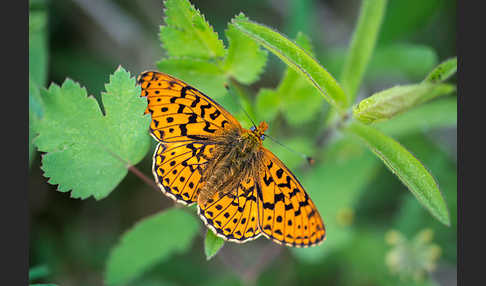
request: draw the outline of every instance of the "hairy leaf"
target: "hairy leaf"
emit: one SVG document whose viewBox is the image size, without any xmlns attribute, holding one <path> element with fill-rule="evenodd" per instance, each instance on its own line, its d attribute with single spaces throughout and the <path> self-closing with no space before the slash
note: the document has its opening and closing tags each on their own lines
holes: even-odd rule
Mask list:
<svg viewBox="0 0 486 286">
<path fill-rule="evenodd" d="M 457 126 L 457 98 L 454 96 L 436 100 L 417 107 L 409 111 L 399 115 L 387 121 L 378 122 L 374 126 L 389 136 L 405 136 L 414 133 L 421 132 L 436 128 L 453 127 Z"/>
<path fill-rule="evenodd" d="M 357 106 L 353 108 L 353 116 L 362 122 L 367 124 L 380 121 L 386 120 L 406 111 L 413 107 L 423 103 L 441 95 L 444 95 L 452 92 L 456 89 L 453 85 L 445 84 L 435 84 L 423 83 L 421 84 L 396 86 L 374 94 L 371 96 L 361 101 Z"/>
<path fill-rule="evenodd" d="M 374 128 L 360 123 L 356 121 L 352 121 L 346 128 L 346 130 L 360 138 L 385 164 L 405 185 L 425 208 L 437 219 L 442 223 L 449 226 L 450 220 L 448 210 L 437 183 L 434 178 L 418 159 L 413 156 L 409 151 L 397 142 Z"/>
<path fill-rule="evenodd" d="M 456 73 L 457 69 L 457 57 L 455 57 L 445 61 L 440 64 L 430 72 L 424 81 L 427 82 L 434 83 L 438 83 L 442 82 L 446 80 Z"/>
<path fill-rule="evenodd" d="M 232 21 L 236 28 L 248 35 L 277 56 L 296 71 L 307 79 L 330 104 L 342 111 L 348 105 L 346 96 L 337 82 L 317 61 L 302 48 L 275 30 L 249 20 L 241 19 L 237 18 Z"/>
</svg>

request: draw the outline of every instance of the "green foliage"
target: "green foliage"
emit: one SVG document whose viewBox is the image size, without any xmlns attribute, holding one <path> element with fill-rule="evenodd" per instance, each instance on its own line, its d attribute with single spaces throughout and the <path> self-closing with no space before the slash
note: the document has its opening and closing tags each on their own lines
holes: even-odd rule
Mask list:
<svg viewBox="0 0 486 286">
<path fill-rule="evenodd" d="M 378 47 L 374 50 L 363 77 L 363 81 L 367 82 L 374 81 L 379 82 L 384 79 L 397 78 L 406 78 L 412 80 L 422 79 L 429 72 L 438 64 L 438 56 L 434 49 L 428 46 L 408 43 L 397 43 Z M 322 62 L 326 63 L 326 66 L 332 74 L 341 74 L 347 54 L 343 48 L 332 48 L 322 56 Z"/>
<path fill-rule="evenodd" d="M 373 128 L 357 122 L 352 122 L 346 127 L 349 131 L 356 135 L 365 142 L 368 146 L 385 164 L 407 187 L 417 199 L 421 203 L 429 210 L 431 214 L 444 224 L 448 226 L 451 224 L 447 207 L 438 187 L 437 183 L 433 177 L 421 163 L 410 152 L 397 142 L 384 134 Z"/>
<path fill-rule="evenodd" d="M 105 281 L 107 285 L 118 285 L 125 284 L 138 277 L 150 268 L 163 261 L 169 259 L 172 255 L 186 251 L 190 246 L 191 242 L 198 231 L 199 225 L 195 217 L 180 209 L 173 208 L 171 209 L 144 219 L 122 235 L 120 242 L 113 248 L 107 262 L 105 277 Z"/>
<path fill-rule="evenodd" d="M 264 88 L 260 89 L 256 99 L 256 104 L 257 113 L 261 120 L 273 120 L 279 111 L 284 116 L 291 125 L 296 126 L 306 123 L 314 119 L 317 113 L 322 110 L 323 104 L 322 97 L 319 96 L 319 92 L 307 81 L 305 77 L 288 66 L 278 87 L 272 90 Z M 313 56 L 313 49 L 309 38 L 302 33 L 298 33 L 295 43 L 303 48 L 309 55 Z"/>
<path fill-rule="evenodd" d="M 293 249 L 292 252 L 301 260 L 309 263 L 316 262 L 328 255 L 339 250 L 349 244 L 354 234 L 353 224 L 354 224 L 354 207 L 361 192 L 367 184 L 374 176 L 378 164 L 371 154 L 349 137 L 345 137 L 332 143 L 321 156 L 316 160 L 323 160 L 323 162 L 308 172 L 303 179 L 303 183 L 310 196 L 318 208 L 324 221 L 327 233 L 327 237 L 323 247 L 302 249 Z M 352 174 L 352 179 L 342 175 L 343 174 Z"/>
<path fill-rule="evenodd" d="M 443 96 L 456 90 L 454 84 L 445 82 L 457 71 L 457 58 L 453 57 L 439 64 L 438 54 L 431 41 L 420 42 L 420 34 L 440 8 L 439 1 L 397 1 L 375 0 L 363 1 L 349 47 L 322 49 L 320 36 L 333 27 L 308 30 L 314 25 L 328 22 L 311 23 L 320 6 L 312 1 L 291 1 L 291 15 L 287 27 L 292 39 L 239 13 L 231 20 L 214 18 L 209 4 L 193 2 L 208 13 L 206 17 L 187 0 L 165 0 L 165 18 L 159 34 L 164 56 L 156 64 L 158 69 L 186 81 L 220 103 L 246 127 L 251 124 L 241 107 L 254 119 L 270 121 L 268 134 L 292 149 L 313 157 L 316 165 L 310 166 L 300 157 L 268 138 L 264 144 L 295 173 L 314 202 L 325 223 L 327 240 L 319 247 L 283 251 L 273 260 L 268 240 L 242 244 L 227 243 L 224 253 L 214 259 L 226 242 L 204 227 L 207 236 L 192 243 L 198 232 L 199 220 L 188 212 L 195 212 L 195 207 L 184 209 L 171 208 L 151 216 L 145 216 L 166 207 L 164 195 L 143 194 L 140 179 L 129 176 L 120 184 L 132 166 L 140 162 L 140 173 L 150 174 L 151 157 L 147 155 L 152 145 L 148 134 L 149 116 L 143 114 L 147 103 L 131 75 L 121 67 L 112 75 L 104 93 L 98 92 L 113 66 L 106 57 L 94 58 L 80 49 L 59 48 L 53 53 L 49 75 L 55 81 L 66 74 L 89 87 L 96 100 L 70 78 L 60 86 L 52 83 L 46 91 L 47 67 L 47 16 L 43 1 L 30 2 L 29 31 L 29 162 L 36 147 L 42 152 L 41 171 L 62 192 L 71 191 L 71 197 L 83 199 L 92 196 L 97 200 L 85 200 L 78 223 L 71 219 L 77 210 L 64 201 L 54 201 L 44 209 L 62 208 L 55 229 L 37 219 L 32 243 L 33 257 L 30 278 L 48 281 L 75 281 L 68 275 L 78 268 L 84 284 L 92 284 L 93 277 L 84 274 L 93 272 L 108 285 L 160 285 L 321 284 L 326 282 L 344 285 L 438 285 L 430 276 L 419 281 L 408 278 L 434 264 L 438 257 L 427 256 L 431 240 L 420 244 L 422 252 L 403 244 L 386 245 L 386 232 L 394 228 L 406 237 L 415 237 L 422 229 L 433 229 L 435 242 L 444 253 L 437 262 L 456 263 L 457 219 L 457 163 L 443 149 L 448 145 L 429 140 L 438 129 L 455 127 L 457 123 L 457 100 L 455 96 Z M 98 217 L 103 230 L 89 235 L 104 238 L 101 247 L 85 237 L 86 229 L 73 229 L 84 222 L 89 228 Z M 281 22 L 256 1 L 247 3 L 264 12 L 264 23 Z M 358 91 L 370 91 L 388 85 L 395 86 L 375 93 L 359 102 L 354 102 Z M 139 223 L 122 235 L 106 260 L 106 254 L 120 232 L 134 221 Z M 69 224 L 69 232 L 56 241 L 57 231 L 67 231 L 57 227 L 59 223 Z M 396 253 L 414 262 L 414 272 L 404 262 L 392 258 Z M 282 78 L 274 61 L 280 59 L 286 64 Z M 113 192 L 111 199 L 98 201 L 110 194 L 115 187 L 123 191 Z M 34 213 L 49 218 L 34 204 Z M 268 51 L 278 56 L 267 62 Z M 49 17 L 55 23 L 59 14 Z M 223 266 L 235 271 L 221 271 Z M 97 268 L 106 265 L 104 273 Z"/>
<path fill-rule="evenodd" d="M 212 231 L 208 229 L 206 233 L 206 236 L 204 244 L 204 252 L 205 250 L 206 259 L 209 260 L 213 258 L 219 251 L 224 245 L 224 240 L 221 238 L 215 235 Z"/>
<path fill-rule="evenodd" d="M 423 132 L 434 129 L 451 127 L 455 127 L 457 124 L 457 97 L 447 97 L 445 98 L 436 100 L 426 103 L 394 117 L 390 120 L 377 122 L 374 126 L 386 134 L 393 137 L 399 136 L 401 137 L 416 133 Z"/>
<path fill-rule="evenodd" d="M 357 106 L 353 108 L 353 116 L 362 122 L 368 124 L 389 119 L 398 114 L 400 114 L 415 106 L 419 105 L 437 97 L 456 91 L 453 85 L 441 83 L 454 74 L 457 68 L 457 59 L 449 59 L 432 70 L 422 83 L 413 85 L 396 86 L 374 94 L 360 102 Z"/>
<path fill-rule="evenodd" d="M 363 1 L 357 25 L 354 32 L 341 76 L 341 83 L 344 90 L 350 99 L 348 101 L 349 105 L 353 103 L 369 61 L 372 55 L 384 14 L 387 3 L 387 0 L 371 0 L 367 1 Z"/>
<path fill-rule="evenodd" d="M 40 151 L 47 152 L 42 159 L 42 167 L 45 176 L 50 178 L 49 183 L 58 185 L 58 191 L 65 192 L 72 190 L 71 197 L 84 199 L 90 196 L 100 199 L 104 198 L 114 189 L 127 173 L 129 167 L 139 162 L 148 151 L 150 144 L 150 139 L 147 132 L 150 121 L 150 115 L 143 115 L 146 105 L 146 99 L 140 97 L 140 87 L 135 85 L 135 79 L 130 77 L 129 73 L 120 67 L 110 78 L 110 83 L 106 85 L 106 92 L 102 96 L 104 106 L 106 114 L 101 113 L 99 105 L 93 97 L 88 97 L 85 89 L 71 80 L 66 80 L 61 87 L 52 83 L 48 90 L 42 90 L 42 99 L 44 107 L 44 116 L 35 127 L 35 131 L 40 135 L 33 140 Z"/>
<path fill-rule="evenodd" d="M 166 10 L 165 26 L 161 26 L 160 35 L 162 46 L 166 49 L 168 57 L 163 59 L 157 63 L 158 69 L 177 77 L 196 87 L 213 98 L 218 99 L 227 94 L 224 85 L 229 83 L 232 78 L 244 84 L 250 84 L 257 80 L 265 65 L 267 56 L 266 51 L 260 49 L 258 45 L 250 38 L 236 29 L 231 23 L 225 31 L 230 46 L 227 49 L 201 13 L 192 6 L 188 0 L 167 0 L 165 4 Z M 235 19 L 246 19 L 245 15 L 239 14 Z"/>
<path fill-rule="evenodd" d="M 47 63 L 48 59 L 47 42 L 47 16 L 43 2 L 36 5 L 29 2 L 29 136 L 28 140 L 29 148 L 29 167 L 32 161 L 32 157 L 35 151 L 35 147 L 32 141 L 36 134 L 33 127 L 42 115 L 42 104 L 39 98 L 39 87 L 45 86 L 47 78 Z"/>
<path fill-rule="evenodd" d="M 442 95 L 448 94 L 454 91 L 455 87 L 449 84 L 437 84 L 421 83 L 421 84 L 397 86 L 376 93 L 360 102 L 357 106 L 353 108 L 353 116 L 362 122 L 368 124 L 389 119 L 414 107 Z"/>
<path fill-rule="evenodd" d="M 347 98 L 343 91 L 335 79 L 310 55 L 302 48 L 290 40 L 280 33 L 268 27 L 245 19 L 238 18 L 231 21 L 238 29 L 252 38 L 277 56 L 289 66 L 308 80 L 331 105 L 341 112 L 347 104 Z"/>
<path fill-rule="evenodd" d="M 164 0 L 166 19 L 165 17 L 166 26 L 161 26 L 160 31 L 160 39 L 169 56 L 172 57 L 188 57 L 202 59 L 206 59 L 223 57 L 225 52 L 222 41 L 218 39 L 218 35 L 213 30 L 211 26 L 206 21 L 199 11 L 192 6 L 189 1 L 173 0 Z"/>
<path fill-rule="evenodd" d="M 454 57 L 443 62 L 428 74 L 424 81 L 427 82 L 433 83 L 437 83 L 442 82 L 446 80 L 456 73 L 457 69 L 457 57 Z"/>
<path fill-rule="evenodd" d="M 267 52 L 259 48 L 258 44 L 244 34 L 240 32 L 230 23 L 225 33 L 229 43 L 227 54 L 224 63 L 224 69 L 227 75 L 234 77 L 238 81 L 244 84 L 250 84 L 256 81 L 262 72 L 266 62 Z M 235 19 L 246 19 L 243 14 L 238 15 Z"/>
<path fill-rule="evenodd" d="M 47 63 L 48 59 L 47 42 L 47 16 L 44 5 L 35 5 L 35 7 L 30 7 L 29 14 L 29 70 L 30 76 L 35 83 L 40 86 L 44 86 L 46 84 L 47 76 Z"/>
<path fill-rule="evenodd" d="M 47 265 L 39 265 L 29 269 L 29 281 L 34 281 L 40 278 L 46 277 L 49 273 L 49 267 L 48 269 Z"/>
</svg>

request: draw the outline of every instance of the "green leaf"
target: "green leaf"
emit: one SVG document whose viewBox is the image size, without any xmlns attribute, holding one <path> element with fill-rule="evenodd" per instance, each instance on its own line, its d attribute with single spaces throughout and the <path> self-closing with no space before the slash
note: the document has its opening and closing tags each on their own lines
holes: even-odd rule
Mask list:
<svg viewBox="0 0 486 286">
<path fill-rule="evenodd" d="M 347 103 L 351 104 L 353 103 L 370 59 L 372 55 L 386 8 L 387 0 L 369 0 L 364 2 L 363 0 L 357 25 L 353 34 L 350 45 L 350 49 L 347 56 L 341 76 L 341 83 L 344 90 L 350 99 Z"/>
<path fill-rule="evenodd" d="M 61 87 L 52 84 L 48 90 L 42 90 L 42 97 L 44 105 L 44 114 L 35 130 L 40 135 L 33 140 L 39 150 L 47 153 L 42 156 L 42 168 L 45 176 L 50 178 L 49 183 L 58 185 L 58 191 L 65 192 L 72 190 L 71 197 L 84 199 L 90 196 L 99 199 L 106 197 L 126 175 L 129 167 L 139 162 L 148 152 L 150 145 L 150 139 L 148 132 L 150 121 L 150 115 L 143 115 L 147 104 L 145 98 L 140 97 L 140 87 L 135 85 L 135 79 L 130 77 L 128 72 L 119 67 L 115 73 L 110 76 L 110 83 L 106 85 L 106 93 L 102 94 L 102 100 L 107 115 L 103 115 L 97 102 L 93 97 L 87 97 L 86 89 L 69 79 L 65 81 Z"/>
<path fill-rule="evenodd" d="M 206 235 L 204 247 L 206 258 L 208 260 L 212 259 L 219 251 L 223 246 L 225 241 L 221 238 L 215 235 L 212 231 L 208 229 Z"/>
<path fill-rule="evenodd" d="M 302 48 L 278 32 L 263 25 L 248 20 L 236 18 L 232 22 L 235 27 L 249 36 L 273 53 L 300 74 L 304 76 L 319 92 L 327 101 L 342 112 L 344 108 L 348 105 L 346 96 L 336 80 L 310 55 Z"/>
<path fill-rule="evenodd" d="M 194 8 L 188 0 L 167 0 L 164 2 L 166 18 L 165 17 L 166 26 L 161 26 L 160 31 L 160 40 L 167 51 L 170 57 L 189 57 L 202 59 L 221 58 L 225 55 L 225 51 L 223 43 L 218 37 L 217 33 L 213 29 L 205 20 L 204 16 L 198 10 Z"/>
<path fill-rule="evenodd" d="M 165 261 L 175 254 L 184 252 L 189 248 L 193 239 L 198 233 L 199 225 L 198 220 L 192 215 L 182 209 L 172 208 L 168 210 L 148 217 L 137 223 L 134 227 L 123 234 L 120 241 L 112 250 L 108 259 L 105 274 L 105 281 L 107 285 L 114 285 L 125 284 L 135 279 L 158 263 Z"/>
<path fill-rule="evenodd" d="M 427 82 L 434 83 L 438 83 L 443 82 L 449 78 L 456 73 L 457 69 L 457 57 L 455 57 L 445 61 L 440 64 L 430 72 L 424 81 Z"/>
<path fill-rule="evenodd" d="M 353 116 L 362 122 L 367 124 L 392 118 L 395 115 L 402 113 L 415 106 L 421 104 L 434 98 L 443 95 L 453 92 L 456 88 L 452 85 L 446 84 L 437 84 L 423 83 L 420 84 L 397 86 L 379 92 L 361 101 L 358 105 L 353 108 Z"/>
<path fill-rule="evenodd" d="M 57 284 L 50 284 L 52 283 L 45 284 L 43 283 L 39 284 L 35 283 L 37 284 L 29 284 L 29 286 L 57 286 Z"/>
<path fill-rule="evenodd" d="M 234 27 L 234 25 L 229 24 L 225 33 L 229 43 L 228 53 L 224 61 L 224 68 L 226 71 L 227 75 L 232 76 L 241 83 L 250 84 L 256 81 L 261 73 L 263 72 L 268 54 L 266 50 L 262 50 L 254 40 Z M 235 17 L 241 19 L 246 19 L 245 15 L 241 14 Z"/>
<path fill-rule="evenodd" d="M 444 200 L 441 194 L 437 183 L 433 177 L 417 158 L 414 157 L 410 152 L 397 142 L 374 128 L 360 123 L 356 121 L 351 121 L 345 129 L 365 142 L 366 144 L 404 184 L 424 207 L 437 219 L 442 223 L 448 226 L 450 225 L 449 214 Z"/>
<path fill-rule="evenodd" d="M 419 132 L 423 132 L 432 129 L 449 127 L 453 127 L 457 126 L 457 98 L 452 96 L 441 99 L 435 100 L 417 107 L 409 111 L 395 117 L 390 120 L 377 123 L 373 126 L 388 135 L 393 137 L 398 136 L 404 136 Z"/>
<path fill-rule="evenodd" d="M 47 63 L 48 59 L 47 40 L 47 17 L 45 9 L 43 7 L 42 9 L 29 10 L 29 72 L 34 82 L 39 86 L 45 86 L 47 78 Z"/>
<path fill-rule="evenodd" d="M 180 58 L 178 59 L 172 58 L 170 59 L 164 59 L 158 62 L 157 63 L 157 68 L 162 71 L 178 78 L 184 81 L 214 99 L 220 98 L 227 93 L 224 85 L 227 81 L 226 77 L 218 64 L 203 60 Z"/>
</svg>

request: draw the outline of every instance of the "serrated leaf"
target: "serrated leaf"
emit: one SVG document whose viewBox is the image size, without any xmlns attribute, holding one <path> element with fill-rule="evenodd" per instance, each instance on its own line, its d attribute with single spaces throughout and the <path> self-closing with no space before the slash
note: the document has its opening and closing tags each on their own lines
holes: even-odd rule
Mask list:
<svg viewBox="0 0 486 286">
<path fill-rule="evenodd" d="M 455 57 L 450 59 L 446 60 L 433 69 L 427 76 L 424 81 L 426 82 L 433 83 L 438 83 L 443 82 L 449 78 L 456 73 L 457 69 L 457 57 Z"/>
<path fill-rule="evenodd" d="M 368 147 L 372 150 L 374 154 L 380 158 L 390 170 L 394 174 L 398 177 L 424 207 L 437 219 L 442 223 L 448 226 L 450 225 L 449 213 L 446 205 L 444 199 L 441 194 L 437 183 L 433 177 L 417 158 L 416 158 L 405 148 L 397 142 L 374 128 L 355 121 L 351 121 L 345 129 L 365 142 Z"/>
<path fill-rule="evenodd" d="M 176 59 L 175 57 L 171 59 L 164 59 L 158 62 L 157 63 L 157 68 L 161 71 L 167 73 L 180 79 L 191 85 L 213 99 L 219 98 L 226 94 L 226 90 L 224 86 L 227 80 L 223 72 L 217 64 L 202 60 L 183 58 Z"/>
<path fill-rule="evenodd" d="M 353 103 L 370 59 L 373 53 L 382 21 L 385 13 L 387 1 L 385 0 L 369 0 L 367 1 L 363 1 L 360 9 L 360 13 L 356 27 L 352 37 L 349 50 L 343 69 L 341 76 L 341 83 L 344 90 L 349 98 L 348 103 L 351 104 Z"/>
<path fill-rule="evenodd" d="M 225 241 L 221 238 L 215 235 L 212 231 L 208 229 L 206 235 L 204 246 L 205 256 L 206 254 L 206 259 L 209 260 L 213 258 L 219 251 L 223 246 Z"/>
<path fill-rule="evenodd" d="M 118 244 L 112 249 L 109 257 L 107 263 L 105 275 L 105 283 L 108 285 L 116 285 L 125 284 L 135 279 L 158 263 L 165 261 L 175 254 L 184 252 L 189 248 L 192 240 L 197 234 L 199 227 L 198 220 L 192 215 L 182 209 L 172 208 L 168 210 L 148 217 L 137 223 L 134 227 L 123 234 Z"/>
<path fill-rule="evenodd" d="M 167 26 L 161 26 L 160 31 L 160 39 L 164 47 L 167 51 L 170 57 L 190 57 L 202 59 L 221 58 L 225 55 L 225 51 L 223 43 L 218 37 L 217 33 L 213 29 L 205 20 L 203 15 L 196 9 L 191 4 L 188 0 L 166 0 L 164 3 L 166 8 L 165 12 L 166 16 L 165 21 Z"/>
<path fill-rule="evenodd" d="M 413 133 L 426 131 L 431 129 L 457 126 L 457 98 L 453 96 L 437 100 L 435 100 L 417 107 L 409 111 L 395 117 L 390 120 L 377 123 L 373 126 L 390 136 L 405 136 Z"/>
<path fill-rule="evenodd" d="M 303 76 L 310 82 L 329 103 L 341 111 L 348 105 L 346 96 L 336 80 L 310 55 L 302 48 L 278 32 L 263 25 L 248 20 L 236 18 L 232 22 L 235 27 L 249 36 L 277 56 L 290 67 Z"/>
<path fill-rule="evenodd" d="M 428 101 L 436 97 L 453 92 L 456 88 L 452 85 L 446 84 L 438 84 L 422 83 L 420 84 L 397 86 L 378 92 L 363 100 L 359 104 L 353 108 L 353 116 L 362 122 L 368 124 L 389 119 L 408 110 L 413 107 Z"/>
<path fill-rule="evenodd" d="M 225 33 L 229 43 L 228 53 L 224 61 L 224 68 L 226 71 L 227 75 L 233 76 L 238 81 L 245 84 L 250 84 L 256 81 L 262 72 L 266 62 L 268 54 L 266 50 L 262 50 L 258 44 L 251 38 L 237 29 L 230 23 Z M 241 14 L 235 18 L 246 19 L 245 15 Z"/>
<path fill-rule="evenodd" d="M 92 195 L 96 199 L 101 199 L 105 197 L 114 189 L 127 173 L 127 168 L 139 162 L 147 154 L 151 142 L 148 132 L 150 121 L 150 115 L 143 115 L 147 104 L 145 98 L 140 97 L 140 87 L 136 86 L 135 81 L 123 68 L 119 67 L 114 74 L 110 76 L 110 83 L 106 85 L 106 93 L 102 93 L 102 101 L 107 115 L 103 115 L 97 102 L 92 96 L 87 97 L 86 89 L 69 79 L 65 81 L 61 87 L 54 84 L 47 90 L 42 90 L 42 97 L 44 109 L 43 117 L 36 126 L 35 131 L 40 134 L 34 141 L 39 150 L 47 153 L 42 156 L 42 169 L 50 184 L 58 184 L 58 191 L 67 192 L 71 190 L 71 197 L 84 199 Z"/>
</svg>

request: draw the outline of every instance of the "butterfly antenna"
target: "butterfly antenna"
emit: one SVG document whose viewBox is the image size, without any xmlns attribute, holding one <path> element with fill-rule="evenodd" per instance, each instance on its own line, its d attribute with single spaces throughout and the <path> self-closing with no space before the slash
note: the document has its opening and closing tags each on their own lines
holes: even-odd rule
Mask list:
<svg viewBox="0 0 486 286">
<path fill-rule="evenodd" d="M 236 102 L 240 108 L 251 122 L 255 128 L 257 127 L 253 120 L 252 119 L 247 112 L 240 103 L 239 100 L 239 99 L 234 92 L 229 86 L 229 85 L 225 83 L 224 85 L 228 92 L 230 94 L 234 97 Z"/>
<path fill-rule="evenodd" d="M 269 138 L 274 142 L 285 148 L 289 151 L 294 153 L 300 156 L 305 159 L 308 163 L 309 165 L 313 165 L 315 161 L 312 157 L 308 156 L 305 154 L 301 152 L 299 152 L 281 143 L 274 138 L 266 134 L 265 133 L 265 137 L 268 138 Z"/>
</svg>

